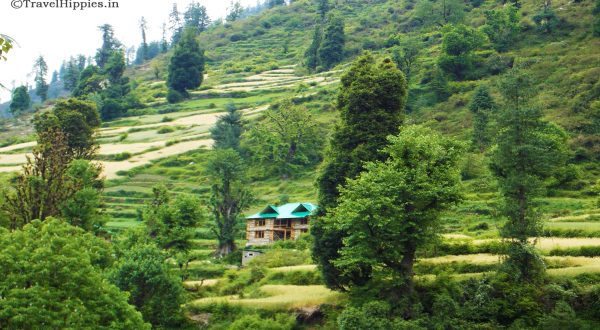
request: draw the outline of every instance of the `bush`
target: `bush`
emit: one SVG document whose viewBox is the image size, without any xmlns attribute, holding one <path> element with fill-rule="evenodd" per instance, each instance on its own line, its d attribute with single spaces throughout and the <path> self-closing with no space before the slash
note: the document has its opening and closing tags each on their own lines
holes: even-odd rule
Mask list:
<svg viewBox="0 0 600 330">
<path fill-rule="evenodd" d="M 175 131 L 175 128 L 174 128 L 170 126 L 164 126 L 157 130 L 157 133 L 160 134 L 164 134 L 171 133 Z"/>
<path fill-rule="evenodd" d="M 259 315 L 253 314 L 251 315 L 246 315 L 237 320 L 228 327 L 229 330 L 244 330 L 248 329 L 259 330 L 289 330 L 294 329 L 296 323 L 293 315 L 285 314 L 276 314 L 274 318 L 261 318 Z"/>
<path fill-rule="evenodd" d="M 170 103 L 177 103 L 181 102 L 184 98 L 184 95 L 177 91 L 170 88 L 167 94 L 167 101 Z"/>
<path fill-rule="evenodd" d="M 293 250 L 277 249 L 273 249 L 271 250 L 267 250 L 265 254 L 257 257 L 253 259 L 250 263 L 252 265 L 259 265 L 264 266 L 269 268 L 301 265 L 310 263 L 312 260 L 310 256 L 310 251 L 306 250 L 302 251 Z"/>
<path fill-rule="evenodd" d="M 128 152 L 123 152 L 116 155 L 115 155 L 113 159 L 116 161 L 123 161 L 128 159 L 132 157 L 132 154 Z"/>
</svg>

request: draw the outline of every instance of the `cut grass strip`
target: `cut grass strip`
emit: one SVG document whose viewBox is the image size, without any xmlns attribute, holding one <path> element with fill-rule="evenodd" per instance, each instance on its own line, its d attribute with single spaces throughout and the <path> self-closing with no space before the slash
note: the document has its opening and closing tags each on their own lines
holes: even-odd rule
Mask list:
<svg viewBox="0 0 600 330">
<path fill-rule="evenodd" d="M 270 271 L 275 272 L 284 272 L 305 271 L 314 271 L 318 268 L 317 267 L 316 265 L 299 265 L 295 266 L 291 266 L 281 267 L 271 268 Z"/>
<path fill-rule="evenodd" d="M 299 286 L 295 285 L 266 285 L 259 288 L 260 292 L 269 296 L 261 298 L 255 298 L 243 299 L 237 296 L 229 296 L 205 298 L 193 301 L 192 304 L 197 305 L 202 305 L 218 303 L 226 303 L 239 305 L 250 308 L 276 310 L 286 310 L 307 307 L 317 306 L 323 304 L 338 304 L 344 297 L 341 293 L 330 290 L 324 286 L 318 285 Z"/>
</svg>

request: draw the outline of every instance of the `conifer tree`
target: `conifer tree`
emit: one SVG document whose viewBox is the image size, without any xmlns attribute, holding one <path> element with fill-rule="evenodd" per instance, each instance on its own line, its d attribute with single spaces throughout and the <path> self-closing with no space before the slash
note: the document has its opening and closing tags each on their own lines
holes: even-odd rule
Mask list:
<svg viewBox="0 0 600 330">
<path fill-rule="evenodd" d="M 188 96 L 187 90 L 196 88 L 200 86 L 203 80 L 204 64 L 204 54 L 195 38 L 196 35 L 193 29 L 189 28 L 184 31 L 181 41 L 177 44 L 168 68 L 168 74 L 167 85 L 171 91 L 173 91 L 184 97 Z"/>
<path fill-rule="evenodd" d="M 345 42 L 345 35 L 344 28 L 345 24 L 343 18 L 340 14 L 332 13 L 329 17 L 323 36 L 322 42 L 318 52 L 319 64 L 324 69 L 329 69 L 338 63 L 343 59 Z"/>
<path fill-rule="evenodd" d="M 148 59 L 148 46 L 146 38 L 147 23 L 146 19 L 142 16 L 140 20 L 140 27 L 142 39 L 141 50 L 142 57 L 141 55 L 142 62 Z"/>
<path fill-rule="evenodd" d="M 339 188 L 346 184 L 346 180 L 356 178 L 362 170 L 365 162 L 369 161 L 386 160 L 387 154 L 380 152 L 387 144 L 387 136 L 398 133 L 403 120 L 407 91 L 406 79 L 391 60 L 387 59 L 377 63 L 369 52 L 357 59 L 341 79 L 341 87 L 338 95 L 337 108 L 340 113 L 341 121 L 334 131 L 325 156 L 325 160 L 317 179 L 321 214 L 325 214 L 338 204 Z M 313 254 L 323 273 L 327 285 L 333 288 L 340 288 L 352 282 L 359 283 L 369 272 L 368 267 L 358 272 L 344 275 L 330 262 L 339 257 L 338 251 L 341 247 L 344 232 L 333 229 L 319 218 L 313 225 L 311 232 L 315 238 Z"/>
<path fill-rule="evenodd" d="M 473 115 L 473 128 L 472 145 L 480 151 L 483 151 L 488 146 L 490 141 L 489 131 L 489 121 L 491 113 L 496 106 L 489 92 L 489 89 L 485 86 L 481 86 L 476 89 L 470 105 L 469 109 Z"/>
<path fill-rule="evenodd" d="M 244 131 L 244 124 L 242 118 L 242 113 L 238 110 L 234 104 L 229 104 L 227 107 L 227 113 L 224 115 L 219 117 L 216 124 L 211 130 L 211 137 L 214 141 L 213 147 L 216 149 L 232 149 L 239 151 L 241 136 Z"/>
<path fill-rule="evenodd" d="M 98 49 L 95 57 L 96 63 L 100 68 L 104 68 L 109 59 L 113 52 L 120 48 L 121 46 L 120 42 L 114 37 L 114 31 L 112 26 L 108 24 L 101 25 L 97 28 L 102 32 L 102 46 Z M 81 67 L 80 70 L 84 70 Z"/>
<path fill-rule="evenodd" d="M 316 70 L 319 62 L 318 54 L 322 39 L 322 28 L 320 24 L 316 24 L 311 45 L 310 46 L 305 53 L 305 63 L 307 68 L 313 71 Z"/>
<path fill-rule="evenodd" d="M 43 103 L 48 97 L 48 92 L 49 86 L 46 80 L 46 76 L 48 71 L 48 68 L 46 62 L 43 57 L 44 56 L 40 56 L 36 59 L 34 67 L 35 73 L 36 94 L 40 97 Z"/>
<path fill-rule="evenodd" d="M 28 88 L 25 86 L 22 86 L 15 88 L 12 94 L 11 103 L 9 108 L 10 112 L 14 115 L 18 114 L 28 109 L 31 105 L 31 99 L 29 95 Z"/>
</svg>

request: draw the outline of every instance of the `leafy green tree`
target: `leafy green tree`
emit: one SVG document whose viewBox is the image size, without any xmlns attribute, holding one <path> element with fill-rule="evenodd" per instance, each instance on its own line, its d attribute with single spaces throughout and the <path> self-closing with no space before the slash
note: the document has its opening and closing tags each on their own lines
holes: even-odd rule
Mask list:
<svg viewBox="0 0 600 330">
<path fill-rule="evenodd" d="M 72 91 L 73 96 L 78 97 L 82 97 L 93 94 L 101 92 L 103 89 L 103 82 L 105 81 L 105 77 L 101 74 L 99 68 L 94 65 L 88 65 L 84 70 L 80 72 L 79 76 L 74 80 L 68 83 L 69 87 L 74 82 L 73 88 L 67 88 Z M 72 74 L 69 70 L 69 75 L 74 74 L 79 71 L 73 68 Z M 72 79 L 70 75 L 68 79 Z"/>
<path fill-rule="evenodd" d="M 460 24 L 458 25 L 448 25 L 444 27 L 442 41 L 442 53 L 438 60 L 440 68 L 457 80 L 462 80 L 466 78 L 472 73 L 474 58 L 473 52 L 483 45 L 484 37 L 479 31 L 464 25 Z"/>
<path fill-rule="evenodd" d="M 419 0 L 415 7 L 415 16 L 425 27 L 434 27 L 432 26 L 442 27 L 448 24 L 455 24 L 462 23 L 464 20 L 466 9 L 465 2 L 460 0 Z"/>
<path fill-rule="evenodd" d="M 146 321 L 159 328 L 180 328 L 184 320 L 180 306 L 185 302 L 183 288 L 180 279 L 173 272 L 161 250 L 157 246 L 150 244 L 140 244 L 127 248 L 109 275 L 111 282 L 124 291 L 129 292 L 129 303 L 136 307 Z"/>
<path fill-rule="evenodd" d="M 346 186 L 342 188 L 338 206 L 330 211 L 328 223 L 348 234 L 344 238 L 339 258 L 334 261 L 335 265 L 345 272 L 359 272 L 367 263 L 374 270 L 373 277 L 383 281 L 389 280 L 391 299 L 400 299 L 411 296 L 413 292 L 413 269 L 417 250 L 433 240 L 441 230 L 441 213 L 457 203 L 461 200 L 459 160 L 462 149 L 461 144 L 421 126 L 407 126 L 401 130 L 400 134 L 389 138 L 390 145 L 384 150 L 391 156 L 384 162 L 371 162 L 366 165 L 366 170 L 353 180 L 349 180 Z"/>
<path fill-rule="evenodd" d="M 42 140 L 46 135 L 43 134 L 54 130 L 58 130 L 65 134 L 69 151 L 68 159 L 83 159 L 92 160 L 98 148 L 95 138 L 96 131 L 100 126 L 101 122 L 95 105 L 89 102 L 71 98 L 65 101 L 59 101 L 54 107 L 52 111 L 36 115 L 33 121 L 38 137 L 38 143 L 43 144 L 48 143 Z"/>
<path fill-rule="evenodd" d="M 110 245 L 105 241 L 61 221 L 49 218 L 46 222 L 36 221 L 26 226 L 21 230 L 10 232 L 0 230 L 0 266 L 3 275 L 0 279 L 0 288 L 2 295 L 0 302 L 0 329 L 82 329 L 86 328 L 103 329 L 150 329 L 135 308 L 127 303 L 127 295 L 105 280 L 102 274 L 111 261 Z"/>
<path fill-rule="evenodd" d="M 508 5 L 501 9 L 496 9 L 485 11 L 486 22 L 482 29 L 482 31 L 486 34 L 496 50 L 500 52 L 506 51 L 515 41 L 520 31 L 520 16 L 517 8 L 513 5 Z"/>
<path fill-rule="evenodd" d="M 242 113 L 238 110 L 234 104 L 229 104 L 227 107 L 227 113 L 224 115 L 219 117 L 215 125 L 211 130 L 211 137 L 214 142 L 213 148 L 218 149 L 227 149 L 229 148 L 238 151 L 240 150 L 240 143 L 241 137 L 244 131 L 244 123 L 242 117 Z"/>
<path fill-rule="evenodd" d="M 11 100 L 10 107 L 10 111 L 14 116 L 30 108 L 31 104 L 31 99 L 29 95 L 28 88 L 25 86 L 21 86 L 14 89 Z"/>
<path fill-rule="evenodd" d="M 318 132 L 316 123 L 305 107 L 294 104 L 291 99 L 286 99 L 276 108 L 270 109 L 264 112 L 264 120 L 252 127 L 247 137 L 253 160 L 269 173 L 280 175 L 285 179 L 304 166 L 315 164 L 319 159 Z"/>
<path fill-rule="evenodd" d="M 475 91 L 469 107 L 469 109 L 473 115 L 473 128 L 472 143 L 478 150 L 482 151 L 490 144 L 489 123 L 491 113 L 496 107 L 495 103 L 489 92 L 488 87 L 481 85 Z"/>
<path fill-rule="evenodd" d="M 594 37 L 600 37 L 600 0 L 595 0 L 595 5 L 592 11 L 594 17 L 593 20 L 592 32 Z"/>
<path fill-rule="evenodd" d="M 543 4 L 543 8 L 533 16 L 533 20 L 536 25 L 537 29 L 539 32 L 548 34 L 554 31 L 558 26 L 560 22 L 549 1 L 545 1 Z"/>
<path fill-rule="evenodd" d="M 215 150 L 210 157 L 207 167 L 207 173 L 212 183 L 211 191 L 212 189 L 210 204 L 214 222 L 214 225 L 212 229 L 218 240 L 218 247 L 216 253 L 218 256 L 223 257 L 236 250 L 235 238 L 237 237 L 237 226 L 241 212 L 249 206 L 252 200 L 252 195 L 250 190 L 247 185 L 246 174 L 246 169 L 242 159 L 237 152 L 231 149 L 224 150 Z"/>
<path fill-rule="evenodd" d="M 187 28 L 184 32 L 180 41 L 176 47 L 168 68 L 168 73 L 167 86 L 185 97 L 189 96 L 187 90 L 197 88 L 201 85 L 203 79 L 204 65 L 204 53 L 201 49 L 195 37 L 194 31 Z"/>
<path fill-rule="evenodd" d="M 200 33 L 206 30 L 210 23 L 210 18 L 207 11 L 206 7 L 194 1 L 189 4 L 184 16 L 185 27 L 190 27 L 195 29 L 196 33 Z"/>
<path fill-rule="evenodd" d="M 327 24 L 324 29 L 323 39 L 318 52 L 319 65 L 325 70 L 329 69 L 338 63 L 342 61 L 344 54 L 344 48 L 346 39 L 344 29 L 345 24 L 342 16 L 338 13 L 330 13 Z"/>
<path fill-rule="evenodd" d="M 226 18 L 227 23 L 228 22 L 233 22 L 239 19 L 243 13 L 244 9 L 239 1 L 231 1 L 230 4 Z"/>
<path fill-rule="evenodd" d="M 48 72 L 47 64 L 43 57 L 44 56 L 39 56 L 36 60 L 34 66 L 35 77 L 34 79 L 36 87 L 36 94 L 40 97 L 43 103 L 48 97 L 48 92 L 49 86 L 46 80 L 46 76 Z"/>
<path fill-rule="evenodd" d="M 513 69 L 503 77 L 498 85 L 505 101 L 498 117 L 498 129 L 497 144 L 492 154 L 491 169 L 497 178 L 503 202 L 502 213 L 508 220 L 501 231 L 502 236 L 512 241 L 508 263 L 514 265 L 510 272 L 517 279 L 532 281 L 540 278 L 533 270 L 540 270 L 539 263 L 544 264 L 527 241 L 531 237 L 538 237 L 541 232 L 541 218 L 538 209 L 538 198 L 543 194 L 544 180 L 550 177 L 566 163 L 566 134 L 558 127 L 543 121 L 541 110 L 530 103 L 535 94 L 530 76 L 518 69 Z"/>
<path fill-rule="evenodd" d="M 422 44 L 415 38 L 408 37 L 404 38 L 400 38 L 398 41 L 398 45 L 392 49 L 392 57 L 397 66 L 405 75 L 407 82 L 411 81 L 410 80 L 411 72 L 414 65 L 417 59 L 422 48 Z"/>
<path fill-rule="evenodd" d="M 13 42 L 12 38 L 2 34 L 0 34 L 0 60 L 6 60 L 6 55 L 13 47 Z"/>
<path fill-rule="evenodd" d="M 325 155 L 325 159 L 317 179 L 320 209 L 323 215 L 336 206 L 340 187 L 345 185 L 347 179 L 355 178 L 363 169 L 363 164 L 368 161 L 385 160 L 387 155 L 381 151 L 387 144 L 386 136 L 397 133 L 403 120 L 407 91 L 405 78 L 392 61 L 387 59 L 378 63 L 369 52 L 355 60 L 350 69 L 341 77 L 341 85 L 337 103 L 341 121 L 334 131 Z M 341 247 L 345 233 L 326 226 L 326 220 L 317 219 L 312 225 L 311 232 L 314 237 L 313 255 L 320 267 L 328 287 L 340 288 L 352 281 L 361 281 L 362 274 L 344 275 L 330 262 L 339 257 L 338 251 Z"/>
<path fill-rule="evenodd" d="M 305 63 L 307 68 L 313 71 L 316 70 L 319 62 L 318 53 L 321 44 L 322 38 L 322 28 L 320 24 L 317 24 L 316 23 L 312 41 L 310 47 L 306 50 L 305 55 Z"/>
<path fill-rule="evenodd" d="M 121 46 L 120 42 L 114 37 L 114 31 L 112 26 L 108 24 L 105 24 L 98 27 L 98 28 L 102 33 L 102 40 L 103 42 L 101 48 L 98 49 L 95 57 L 96 63 L 102 70 L 114 51 L 118 50 Z"/>
</svg>

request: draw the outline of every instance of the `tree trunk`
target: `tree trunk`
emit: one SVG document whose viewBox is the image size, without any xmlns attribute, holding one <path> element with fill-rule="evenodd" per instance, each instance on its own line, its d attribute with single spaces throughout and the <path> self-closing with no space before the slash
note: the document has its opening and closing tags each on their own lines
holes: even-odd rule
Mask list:
<svg viewBox="0 0 600 330">
<path fill-rule="evenodd" d="M 224 257 L 235 251 L 238 248 L 233 240 L 228 240 L 223 242 L 219 242 L 219 246 L 216 252 L 217 256 L 220 258 Z"/>
<path fill-rule="evenodd" d="M 413 244 L 408 244 L 405 248 L 405 252 L 400 264 L 400 272 L 405 282 L 402 286 L 399 291 L 401 298 L 407 298 L 408 304 L 403 316 L 406 319 L 411 319 L 413 314 L 412 305 L 414 290 L 414 283 L 413 279 L 414 273 L 413 269 L 416 255 L 416 246 Z"/>
</svg>

